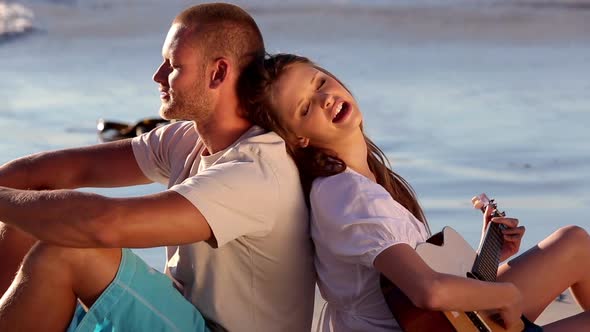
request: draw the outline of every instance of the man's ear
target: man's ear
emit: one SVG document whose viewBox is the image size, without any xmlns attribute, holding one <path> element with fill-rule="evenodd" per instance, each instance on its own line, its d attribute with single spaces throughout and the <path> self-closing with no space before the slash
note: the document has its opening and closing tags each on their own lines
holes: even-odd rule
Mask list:
<svg viewBox="0 0 590 332">
<path fill-rule="evenodd" d="M 302 148 L 306 148 L 309 144 L 309 138 L 303 137 L 297 137 L 298 143 L 298 145 Z"/>
<path fill-rule="evenodd" d="M 228 78 L 230 69 L 231 68 L 230 64 L 228 60 L 224 58 L 219 58 L 215 60 L 211 74 L 209 87 L 213 89 L 217 88 Z"/>
</svg>

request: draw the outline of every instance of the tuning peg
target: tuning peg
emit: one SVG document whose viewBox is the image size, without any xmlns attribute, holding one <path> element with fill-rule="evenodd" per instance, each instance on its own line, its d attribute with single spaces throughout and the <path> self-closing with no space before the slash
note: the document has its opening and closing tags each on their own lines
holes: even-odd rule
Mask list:
<svg viewBox="0 0 590 332">
<path fill-rule="evenodd" d="M 492 217 L 505 217 L 506 215 L 507 214 L 503 211 L 499 212 L 501 211 L 494 210 L 492 214 Z"/>
<path fill-rule="evenodd" d="M 479 198 L 479 197 L 476 196 L 472 198 L 472 203 L 474 208 L 476 209 L 480 209 L 480 210 L 484 209 L 485 205 Z"/>
</svg>

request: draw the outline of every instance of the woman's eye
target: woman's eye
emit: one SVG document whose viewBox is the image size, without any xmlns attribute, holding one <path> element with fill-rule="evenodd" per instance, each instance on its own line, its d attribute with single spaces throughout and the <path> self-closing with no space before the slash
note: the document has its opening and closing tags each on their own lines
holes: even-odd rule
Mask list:
<svg viewBox="0 0 590 332">
<path fill-rule="evenodd" d="M 324 78 L 323 78 L 319 80 L 319 84 L 317 90 L 318 90 L 326 83 L 326 79 Z"/>
<path fill-rule="evenodd" d="M 308 103 L 304 108 L 302 114 L 302 116 L 304 116 L 308 114 L 309 112 L 309 110 L 311 103 Z"/>
</svg>

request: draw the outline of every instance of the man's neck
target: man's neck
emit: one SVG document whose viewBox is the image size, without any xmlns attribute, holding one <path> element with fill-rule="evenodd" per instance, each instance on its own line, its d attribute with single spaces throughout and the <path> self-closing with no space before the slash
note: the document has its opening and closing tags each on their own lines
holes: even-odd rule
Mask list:
<svg viewBox="0 0 590 332">
<path fill-rule="evenodd" d="M 212 117 L 205 121 L 195 122 L 195 127 L 206 148 L 208 154 L 214 154 L 225 149 L 231 145 L 253 125 L 245 119 L 239 118 L 230 119 L 216 118 L 213 114 Z"/>
</svg>

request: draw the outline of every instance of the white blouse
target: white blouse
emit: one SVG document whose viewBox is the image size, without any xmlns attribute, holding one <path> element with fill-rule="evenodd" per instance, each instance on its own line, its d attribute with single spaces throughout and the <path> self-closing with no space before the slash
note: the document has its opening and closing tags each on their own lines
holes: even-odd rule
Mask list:
<svg viewBox="0 0 590 332">
<path fill-rule="evenodd" d="M 311 233 L 315 246 L 315 265 L 318 276 L 318 286 L 323 297 L 327 302 L 323 322 L 319 322 L 323 331 L 395 331 L 400 330 L 387 305 L 381 292 L 379 282 L 379 273 L 373 266 L 375 258 L 384 250 L 395 244 L 404 243 L 414 247 L 428 238 L 428 233 L 424 225 L 399 203 L 392 199 L 391 195 L 381 186 L 351 169 L 333 176 L 315 179 L 310 195 L 311 201 Z"/>
</svg>

